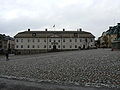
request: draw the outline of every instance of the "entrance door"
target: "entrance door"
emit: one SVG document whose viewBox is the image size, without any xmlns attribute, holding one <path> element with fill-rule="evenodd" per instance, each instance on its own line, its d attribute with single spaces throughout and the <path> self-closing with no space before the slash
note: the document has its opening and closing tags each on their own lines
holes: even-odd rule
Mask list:
<svg viewBox="0 0 120 90">
<path fill-rule="evenodd" d="M 53 50 L 56 50 L 56 45 L 53 45 Z"/>
<path fill-rule="evenodd" d="M 83 45 L 83 49 L 85 49 L 85 45 Z"/>
</svg>

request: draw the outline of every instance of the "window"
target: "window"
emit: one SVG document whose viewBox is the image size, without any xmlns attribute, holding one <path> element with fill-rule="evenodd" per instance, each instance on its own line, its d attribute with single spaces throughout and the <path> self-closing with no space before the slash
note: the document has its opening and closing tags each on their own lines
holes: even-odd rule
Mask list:
<svg viewBox="0 0 120 90">
<path fill-rule="evenodd" d="M 65 42 L 65 39 L 63 39 L 63 42 Z"/>
<path fill-rule="evenodd" d="M 87 38 L 85 40 L 87 43 Z"/>
<path fill-rule="evenodd" d="M 34 38 L 33 41 L 34 43 Z"/>
<path fill-rule="evenodd" d="M 56 40 L 53 41 L 56 42 Z"/>
<path fill-rule="evenodd" d="M 46 48 L 46 45 L 44 45 L 44 48 Z"/>
<path fill-rule="evenodd" d="M 71 44 L 70 47 L 71 48 L 72 48 Z"/>
<path fill-rule="evenodd" d="M 21 44 L 23 41 L 23 39 L 21 39 Z"/>
<path fill-rule="evenodd" d="M 51 42 L 51 39 L 49 39 L 49 42 Z"/>
<path fill-rule="evenodd" d="M 58 45 L 58 48 L 60 48 L 60 45 Z"/>
<path fill-rule="evenodd" d="M 75 45 L 75 48 L 77 48 L 77 45 Z"/>
<path fill-rule="evenodd" d="M 63 48 L 65 48 L 65 45 L 63 45 Z"/>
<path fill-rule="evenodd" d="M 75 42 L 77 42 L 77 39 L 75 39 Z"/>
<path fill-rule="evenodd" d="M 29 42 L 30 42 L 29 38 L 28 41 Z"/>
<path fill-rule="evenodd" d="M 72 42 L 71 38 L 70 41 L 71 42 Z"/>
<path fill-rule="evenodd" d="M 28 47 L 29 49 L 29 44 Z"/>
<path fill-rule="evenodd" d="M 43 41 L 46 42 L 46 40 Z"/>
<path fill-rule="evenodd" d="M 91 39 L 91 42 L 93 42 L 93 39 Z"/>
<path fill-rule="evenodd" d="M 39 49 L 39 44 L 38 47 Z"/>
<path fill-rule="evenodd" d="M 18 42 L 18 39 L 15 41 Z"/>
<path fill-rule="evenodd" d="M 51 48 L 51 45 L 49 45 L 49 48 Z"/>
<path fill-rule="evenodd" d="M 35 48 L 34 44 L 32 47 L 33 48 Z"/>
<path fill-rule="evenodd" d="M 21 48 L 23 48 L 23 45 L 21 45 Z"/>
<path fill-rule="evenodd" d="M 57 41 L 60 42 L 60 40 Z"/>
<path fill-rule="evenodd" d="M 80 41 L 81 42 L 82 42 L 81 38 Z"/>
<path fill-rule="evenodd" d="M 18 48 L 18 45 L 15 47 Z"/>
</svg>

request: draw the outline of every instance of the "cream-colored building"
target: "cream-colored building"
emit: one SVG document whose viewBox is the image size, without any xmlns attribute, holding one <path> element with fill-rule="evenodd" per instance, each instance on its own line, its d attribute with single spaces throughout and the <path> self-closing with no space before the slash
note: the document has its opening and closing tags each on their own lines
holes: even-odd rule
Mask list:
<svg viewBox="0 0 120 90">
<path fill-rule="evenodd" d="M 110 26 L 108 30 L 105 32 L 103 32 L 101 37 L 99 37 L 100 43 L 100 47 L 107 47 L 108 48 L 109 46 L 109 49 L 112 45 L 112 41 L 113 43 L 115 39 L 116 40 L 119 36 L 120 38 L 120 23 L 119 23 L 115 26 L 110 27 L 112 26 Z"/>
<path fill-rule="evenodd" d="M 28 29 L 28 31 L 21 32 L 17 34 L 14 36 L 15 40 L 15 46 L 16 54 L 30 54 L 44 52 L 53 51 L 70 50 L 85 49 L 89 48 L 93 48 L 95 44 L 95 36 L 88 32 L 83 31 L 79 30 L 80 31 L 65 31 L 65 29 L 62 30 L 64 31 L 48 31 L 47 29 L 44 31 L 30 31 L 30 29 Z"/>
</svg>

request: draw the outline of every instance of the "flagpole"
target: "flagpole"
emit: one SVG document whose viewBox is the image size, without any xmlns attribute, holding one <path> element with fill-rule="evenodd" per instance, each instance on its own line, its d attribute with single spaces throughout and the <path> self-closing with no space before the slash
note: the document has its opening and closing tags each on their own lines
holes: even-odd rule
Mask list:
<svg viewBox="0 0 120 90">
<path fill-rule="evenodd" d="M 53 25 L 54 30 L 55 32 L 55 25 Z"/>
<path fill-rule="evenodd" d="M 54 39 L 55 37 L 55 24 L 53 25 L 54 31 Z"/>
</svg>

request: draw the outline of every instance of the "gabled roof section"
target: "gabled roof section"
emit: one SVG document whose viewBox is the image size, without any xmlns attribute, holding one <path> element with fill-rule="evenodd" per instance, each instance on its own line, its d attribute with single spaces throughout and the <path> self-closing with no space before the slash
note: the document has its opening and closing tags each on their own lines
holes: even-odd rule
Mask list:
<svg viewBox="0 0 120 90">
<path fill-rule="evenodd" d="M 66 38 L 73 37 L 74 38 L 75 37 L 79 37 L 88 38 L 86 37 L 90 38 L 88 37 L 93 38 L 94 38 L 96 37 L 89 32 L 81 31 L 23 31 L 25 32 L 21 32 L 15 35 L 14 38 L 34 38 L 32 37 L 40 38 L 49 37 L 53 36 Z"/>
</svg>

